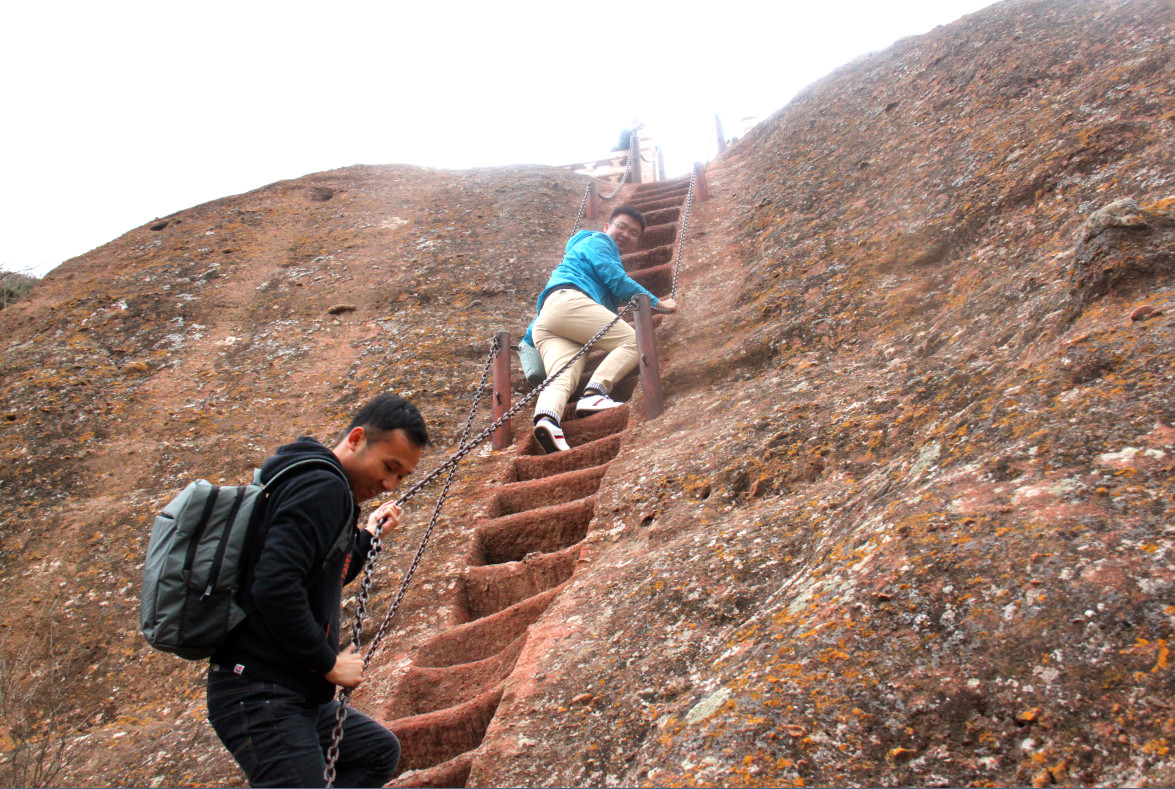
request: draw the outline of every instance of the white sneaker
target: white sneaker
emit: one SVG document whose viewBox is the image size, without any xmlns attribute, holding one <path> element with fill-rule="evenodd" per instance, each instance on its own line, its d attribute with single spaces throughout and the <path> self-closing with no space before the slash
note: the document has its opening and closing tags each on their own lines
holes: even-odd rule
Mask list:
<svg viewBox="0 0 1175 789">
<path fill-rule="evenodd" d="M 624 404 L 613 400 L 608 395 L 593 393 L 587 395 L 579 400 L 576 405 L 575 412 L 577 417 L 587 416 L 602 411 L 618 407 Z"/>
<path fill-rule="evenodd" d="M 571 449 L 566 441 L 561 427 L 548 417 L 542 417 L 535 425 L 532 433 L 547 454 Z"/>
</svg>

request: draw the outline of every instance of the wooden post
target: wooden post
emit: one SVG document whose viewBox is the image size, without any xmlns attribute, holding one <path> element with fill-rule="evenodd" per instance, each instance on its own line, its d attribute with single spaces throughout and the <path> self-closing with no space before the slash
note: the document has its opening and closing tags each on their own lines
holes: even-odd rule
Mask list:
<svg viewBox="0 0 1175 789">
<path fill-rule="evenodd" d="M 589 195 L 587 205 L 585 211 L 585 218 L 591 220 L 595 219 L 598 214 L 600 199 L 596 182 L 592 181 L 589 185 Z"/>
<path fill-rule="evenodd" d="M 641 384 L 644 397 L 645 413 L 646 419 L 653 419 L 660 415 L 663 409 L 660 378 L 655 339 L 653 331 L 651 303 L 647 295 L 637 294 L 637 308 L 634 314 L 634 321 L 637 339 Z"/>
<path fill-rule="evenodd" d="M 695 195 L 700 203 L 708 200 L 709 196 L 705 178 L 705 165 L 700 162 L 695 162 L 694 168 L 696 173 L 695 186 Z"/>
<path fill-rule="evenodd" d="M 504 330 L 494 334 L 498 342 L 499 351 L 492 365 L 492 407 L 493 421 L 497 421 L 511 408 L 510 334 Z M 507 420 L 492 435 L 492 449 L 496 451 L 508 447 L 512 442 L 511 421 Z"/>
</svg>

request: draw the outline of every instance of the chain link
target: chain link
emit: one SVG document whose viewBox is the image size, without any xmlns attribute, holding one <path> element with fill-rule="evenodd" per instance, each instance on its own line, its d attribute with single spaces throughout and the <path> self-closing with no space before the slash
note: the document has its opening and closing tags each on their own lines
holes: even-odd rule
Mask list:
<svg viewBox="0 0 1175 789">
<path fill-rule="evenodd" d="M 601 199 L 606 201 L 614 198 L 625 184 L 629 176 L 634 155 L 639 155 L 638 138 L 637 132 L 630 132 L 629 147 L 629 153 L 623 174 L 615 190 L 609 196 L 601 196 Z M 588 181 L 576 220 L 570 235 L 573 235 L 578 231 L 584 216 L 591 191 L 596 185 L 596 181 Z"/>
<path fill-rule="evenodd" d="M 621 190 L 628 178 L 631 170 L 634 157 L 639 156 L 639 137 L 637 131 L 631 131 L 629 143 L 629 155 L 627 159 L 625 169 L 621 179 L 616 188 L 610 195 L 600 197 L 605 201 L 613 199 Z"/>
<path fill-rule="evenodd" d="M 343 727 L 347 713 L 347 701 L 349 697 L 349 692 L 341 698 L 335 716 L 335 726 L 331 744 L 326 752 L 326 767 L 324 771 L 325 786 L 329 788 L 333 787 L 336 776 L 336 767 L 340 751 Z"/>
<path fill-rule="evenodd" d="M 634 298 L 606 325 L 583 345 L 570 359 L 471 441 L 468 437 L 494 360 L 502 350 L 495 334 L 456 452 L 397 499 L 397 505 L 402 505 L 440 475 L 447 472 L 447 476 L 417 550 L 392 603 L 362 660 L 365 669 L 384 638 L 426 550 L 460 462 L 567 370 L 637 305 Z M 382 540 L 378 532 L 373 539 L 366 559 L 352 634 L 352 643 L 359 649 L 375 564 L 382 549 Z M 340 688 L 334 733 L 326 755 L 327 761 L 324 777 L 327 787 L 333 788 L 351 688 Z M 695 189 L 697 165 L 692 169 L 678 241 L 670 297 L 675 299 L 686 232 Z M 627 181 L 636 147 L 637 134 L 633 131 L 630 135 L 630 152 L 623 175 L 615 190 L 602 200 L 613 199 Z M 579 229 L 594 182 L 589 182 L 572 233 Z M 385 521 L 381 520 L 378 527 L 381 533 Z"/>
<path fill-rule="evenodd" d="M 697 176 L 697 165 L 695 164 L 691 171 L 691 176 L 684 209 L 681 226 L 678 237 L 678 247 L 676 252 L 670 298 L 675 300 L 685 238 L 689 216 L 695 189 L 695 184 Z"/>
<path fill-rule="evenodd" d="M 576 220 L 570 235 L 573 235 L 578 231 L 586 210 L 586 206 L 590 197 L 592 189 L 595 188 L 595 180 L 589 180 L 584 193 Z"/>
<path fill-rule="evenodd" d="M 429 542 L 457 469 L 456 463 L 450 469 L 429 522 L 413 560 L 403 579 L 393 602 L 364 658 L 363 664 L 365 669 L 379 645 L 405 595 Z M 378 533 L 374 536 L 366 559 L 352 635 L 352 642 L 358 648 L 361 642 L 363 620 L 366 614 L 375 562 L 382 549 L 382 532 L 386 517 L 378 523 Z M 336 712 L 336 721 L 331 744 L 327 752 L 327 764 L 324 775 L 327 787 L 332 787 L 336 776 L 336 768 L 342 737 L 342 728 L 347 716 L 347 704 L 353 689 L 342 688 L 339 695 L 340 704 Z M 495 333 L 458 446 L 463 447 L 467 444 L 470 431 L 483 395 L 493 361 L 501 351 L 499 337 Z"/>
<path fill-rule="evenodd" d="M 494 336 L 456 452 L 410 488 L 395 501 L 401 506 L 443 473 L 447 474 L 432 514 L 413 559 L 390 607 L 363 658 L 363 667 L 367 667 L 384 638 L 427 548 L 460 462 L 574 364 L 637 305 L 634 298 L 613 319 L 591 338 L 564 364 L 473 439 L 468 437 L 485 389 L 493 361 L 502 351 L 498 336 Z M 360 646 L 375 564 L 382 549 L 382 537 L 377 533 L 373 538 L 366 559 L 352 634 L 352 642 L 356 648 Z M 327 762 L 324 777 L 327 787 L 333 788 L 351 688 L 340 688 L 335 727 L 326 756 Z M 675 298 L 686 230 L 694 193 L 697 170 L 696 165 L 692 171 L 678 242 L 670 298 Z M 633 158 L 639 154 L 637 132 L 630 132 L 629 153 L 623 174 L 615 190 L 609 195 L 600 197 L 604 201 L 614 199 L 626 183 L 632 168 Z M 582 221 L 594 182 L 587 186 L 572 233 L 577 232 Z M 382 532 L 385 519 L 379 522 L 377 531 Z"/>
<path fill-rule="evenodd" d="M 393 602 L 364 658 L 364 668 L 368 665 L 376 649 L 382 641 L 393 617 L 423 556 L 458 465 L 470 453 L 567 370 L 637 305 L 634 298 L 613 319 L 583 345 L 576 354 L 471 441 L 467 439 L 493 360 L 501 350 L 496 334 L 463 433 L 456 452 L 397 499 L 396 504 L 402 505 L 438 476 L 448 471 L 448 476 L 416 553 Z M 343 727 L 347 714 L 347 704 L 352 692 L 352 688 L 341 688 L 338 697 L 340 703 L 336 713 L 336 721 L 331 744 L 327 751 L 327 764 L 323 775 L 328 789 L 334 785 Z M 378 534 L 373 540 L 366 560 L 353 631 L 352 641 L 358 649 L 362 632 L 362 620 L 365 615 L 375 563 L 382 546 Z"/>
</svg>

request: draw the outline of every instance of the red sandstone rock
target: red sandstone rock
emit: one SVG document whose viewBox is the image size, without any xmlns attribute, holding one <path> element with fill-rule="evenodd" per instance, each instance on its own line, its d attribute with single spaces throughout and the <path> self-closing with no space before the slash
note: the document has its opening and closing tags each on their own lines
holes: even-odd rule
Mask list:
<svg viewBox="0 0 1175 789">
<path fill-rule="evenodd" d="M 355 702 L 387 718 L 408 718 L 406 766 L 446 758 L 412 775 L 428 785 L 956 785 L 985 783 L 1170 784 L 1175 778 L 1169 741 L 1172 624 L 1173 326 L 1152 318 L 1143 331 L 1120 320 L 1139 301 L 1170 315 L 1172 206 L 1171 6 L 1160 0 L 1006 3 L 852 63 L 808 89 L 708 168 L 711 199 L 692 214 L 677 315 L 660 327 L 667 411 L 610 442 L 611 427 L 582 425 L 575 456 L 537 462 L 522 424 L 515 449 L 470 459 L 402 611 Z M 61 266 L 24 300 L 0 312 L 3 601 L 6 656 L 24 638 L 53 628 L 73 650 L 50 676 L 69 694 L 64 723 L 78 727 L 63 783 L 234 785 L 241 777 L 201 719 L 200 669 L 148 651 L 134 631 L 135 587 L 150 514 L 193 474 L 238 480 L 291 432 L 330 433 L 366 395 L 391 388 L 420 401 L 439 439 L 425 466 L 450 450 L 493 329 L 521 331 L 577 207 L 583 181 L 547 168 L 455 172 L 356 167 L 286 182 L 176 213 Z M 419 500 L 387 544 L 373 606 L 379 615 L 427 514 Z M 624 262 L 663 285 L 670 258 L 648 249 Z M 583 542 L 575 562 L 526 557 L 556 552 Z M 340 302 L 357 307 L 338 322 L 321 317 Z M 517 598 L 551 581 L 550 599 Z"/>
<path fill-rule="evenodd" d="M 1136 322 L 1145 320 L 1163 314 L 1150 305 L 1141 305 L 1133 310 L 1130 314 L 1130 318 L 1131 322 Z"/>
</svg>

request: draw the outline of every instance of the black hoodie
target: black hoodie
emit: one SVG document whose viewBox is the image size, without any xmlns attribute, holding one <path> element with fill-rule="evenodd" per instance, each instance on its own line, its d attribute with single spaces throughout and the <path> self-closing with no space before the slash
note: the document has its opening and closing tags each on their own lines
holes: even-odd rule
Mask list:
<svg viewBox="0 0 1175 789">
<path fill-rule="evenodd" d="M 284 477 L 268 492 L 265 509 L 249 542 L 244 565 L 244 590 L 241 601 L 250 614 L 230 632 L 225 643 L 212 658 L 213 663 L 253 679 L 271 682 L 302 693 L 311 704 L 329 702 L 336 688 L 323 676 L 333 668 L 338 651 L 341 587 L 359 574 L 372 538 L 366 530 L 356 530 L 359 509 L 348 484 L 328 468 L 312 466 Z M 304 437 L 282 446 L 263 464 L 261 482 L 266 482 L 280 469 L 307 458 L 321 457 L 343 470 L 333 452 L 313 438 Z M 333 543 L 343 528 L 354 532 L 350 553 L 338 553 L 324 566 Z"/>
</svg>

